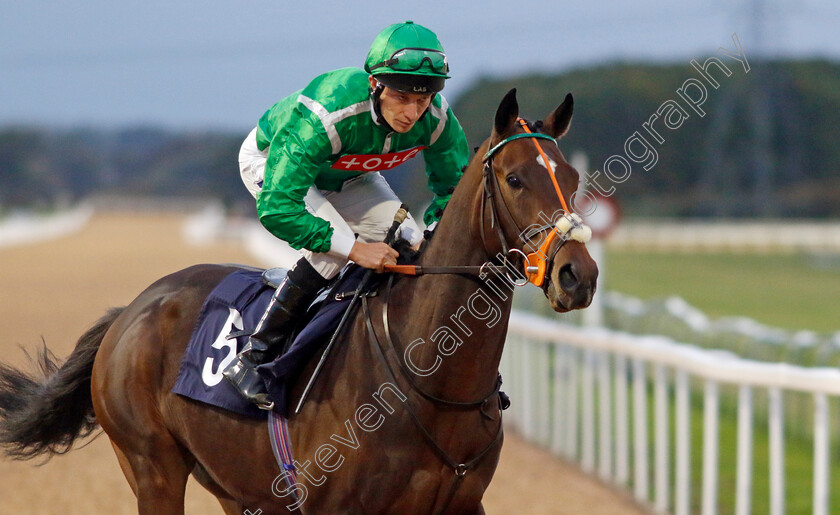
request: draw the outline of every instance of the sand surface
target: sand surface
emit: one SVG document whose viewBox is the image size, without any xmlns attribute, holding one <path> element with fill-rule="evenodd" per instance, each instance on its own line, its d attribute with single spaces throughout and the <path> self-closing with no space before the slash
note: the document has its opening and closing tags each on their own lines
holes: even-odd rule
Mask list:
<svg viewBox="0 0 840 515">
<path fill-rule="evenodd" d="M 175 270 L 201 262 L 233 262 L 258 265 L 251 256 L 231 242 L 189 247 L 181 238 L 182 215 L 122 214 L 97 214 L 83 230 L 70 236 L 42 243 L 0 249 L 0 360 L 18 365 L 27 364 L 21 346 L 33 352 L 43 340 L 60 357 L 68 356 L 76 340 L 108 307 L 126 305 L 151 282 Z M 38 462 L 16 462 L 0 457 L 0 514 L 136 514 L 135 498 L 123 476 L 105 434 L 86 445 L 37 467 Z M 645 513 L 624 495 L 613 491 L 568 465 L 507 432 L 499 469 L 484 499 L 488 514 L 528 513 L 539 514 L 620 514 Z M 191 480 L 187 491 L 186 514 L 222 513 L 214 498 Z"/>
</svg>

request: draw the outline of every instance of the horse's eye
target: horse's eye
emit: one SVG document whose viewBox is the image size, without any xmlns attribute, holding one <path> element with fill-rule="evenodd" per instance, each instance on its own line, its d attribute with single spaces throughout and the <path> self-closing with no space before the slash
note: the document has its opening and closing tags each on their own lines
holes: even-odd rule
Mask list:
<svg viewBox="0 0 840 515">
<path fill-rule="evenodd" d="M 523 187 L 523 185 L 520 179 L 515 175 L 511 174 L 506 177 L 506 181 L 509 186 L 515 189 L 519 189 Z"/>
</svg>

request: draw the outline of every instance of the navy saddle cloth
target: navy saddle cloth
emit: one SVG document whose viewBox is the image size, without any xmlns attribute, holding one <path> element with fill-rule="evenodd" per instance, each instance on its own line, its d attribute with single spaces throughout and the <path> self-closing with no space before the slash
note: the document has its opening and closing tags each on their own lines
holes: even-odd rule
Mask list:
<svg viewBox="0 0 840 515">
<path fill-rule="evenodd" d="M 222 372 L 244 345 L 265 311 L 276 288 L 263 282 L 261 270 L 243 269 L 232 273 L 222 280 L 206 299 L 182 361 L 178 378 L 172 391 L 177 394 L 246 416 L 265 419 L 268 413 L 245 400 L 222 376 Z M 337 327 L 352 295 L 336 300 L 336 292 L 354 292 L 363 275 L 364 269 L 351 268 L 342 278 L 325 299 L 310 308 L 311 319 L 295 337 L 287 351 L 272 362 L 262 365 L 258 369 L 266 383 L 270 397 L 275 403 L 274 411 L 287 418 L 289 413 L 288 395 L 304 366 L 328 340 Z"/>
</svg>

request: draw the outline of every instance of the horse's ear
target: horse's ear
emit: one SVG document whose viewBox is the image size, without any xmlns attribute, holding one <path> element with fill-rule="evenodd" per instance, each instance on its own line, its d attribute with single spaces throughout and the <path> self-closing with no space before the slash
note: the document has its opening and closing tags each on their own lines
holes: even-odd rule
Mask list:
<svg viewBox="0 0 840 515">
<path fill-rule="evenodd" d="M 573 113 L 574 102 L 572 94 L 568 93 L 563 102 L 557 109 L 543 120 L 543 127 L 546 133 L 556 139 L 565 135 L 568 131 Z"/>
<path fill-rule="evenodd" d="M 496 135 L 501 135 L 506 133 L 514 124 L 518 116 L 518 103 L 516 99 L 516 88 L 512 88 L 505 96 L 502 100 L 496 113 L 494 131 Z"/>
</svg>

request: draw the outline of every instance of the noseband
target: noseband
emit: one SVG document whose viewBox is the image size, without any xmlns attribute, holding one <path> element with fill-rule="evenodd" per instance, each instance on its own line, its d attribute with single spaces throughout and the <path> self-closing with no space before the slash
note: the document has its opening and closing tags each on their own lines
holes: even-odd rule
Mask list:
<svg viewBox="0 0 840 515">
<path fill-rule="evenodd" d="M 495 230 L 502 247 L 505 262 L 512 253 L 522 255 L 526 281 L 514 283 L 522 286 L 529 282 L 539 287 L 543 285 L 549 262 L 569 239 L 585 243 L 591 238 L 591 229 L 584 224 L 580 216 L 570 211 L 547 156 L 536 139 L 547 139 L 556 145 L 555 139 L 549 135 L 532 132 L 524 119 L 519 118 L 518 122 L 525 132 L 516 134 L 504 139 L 487 151 L 483 157 L 484 166 L 483 171 L 484 194 L 481 200 L 480 214 L 482 222 L 480 234 L 485 251 L 489 256 L 483 222 L 485 217 L 486 203 L 490 203 L 490 224 Z M 529 138 L 538 150 L 561 204 L 564 214 L 556 222 L 540 225 L 535 224 L 534 228 L 524 234 L 509 209 L 502 194 L 493 166 L 493 159 L 506 144 L 521 138 Z M 525 245 L 538 250 L 527 254 L 522 249 L 509 247 L 499 221 L 500 206 L 503 213 L 517 231 L 517 238 Z M 530 242 L 536 236 L 541 235 L 546 231 L 550 231 L 538 247 Z M 549 258 L 547 254 L 551 244 L 556 237 L 560 237 L 560 241 Z"/>
<path fill-rule="evenodd" d="M 506 274 L 513 284 L 521 286 L 529 282 L 542 287 L 549 260 L 545 254 L 555 238 L 561 239 L 554 253 L 569 239 L 586 242 L 589 229 L 576 214 L 570 212 L 545 154 L 537 143 L 536 139 L 549 139 L 557 145 L 553 137 L 544 134 L 531 132 L 523 120 L 519 120 L 525 132 L 510 136 L 491 148 L 483 157 L 484 168 L 483 187 L 480 209 L 480 233 L 485 253 L 490 256 L 485 235 L 485 211 L 489 202 L 490 224 L 500 240 L 504 254 L 502 265 L 486 263 L 480 266 L 443 266 L 397 265 L 386 267 L 386 271 L 411 275 L 434 274 L 457 274 L 484 277 L 491 270 Z M 556 222 L 530 229 L 524 236 L 506 204 L 493 168 L 493 158 L 507 143 L 522 138 L 531 138 L 543 159 L 565 214 Z M 392 358 L 399 364 L 396 368 L 413 390 L 439 408 L 466 410 L 479 410 L 484 417 L 492 419 L 484 410 L 494 406 L 491 401 L 498 398 L 502 379 L 499 375 L 491 392 L 476 399 L 461 401 L 448 400 L 432 395 L 421 388 L 401 359 L 391 333 L 388 314 L 390 294 L 394 279 L 392 274 L 388 279 L 382 306 L 382 323 L 385 345 L 381 341 L 374 327 L 366 294 L 362 298 L 362 308 L 372 351 L 382 365 L 390 382 L 397 384 L 397 376 L 385 352 L 396 353 Z M 439 512 L 446 513 L 468 471 L 476 467 L 490 452 L 501 444 L 502 434 L 501 416 L 494 438 L 469 460 L 461 461 L 445 450 L 410 405 L 406 403 L 407 412 L 426 441 L 441 459 L 454 471 L 455 476 Z M 517 230 L 518 237 L 524 245 L 531 245 L 532 239 L 550 230 L 537 251 L 526 255 L 522 249 L 509 247 L 499 222 L 501 212 Z M 512 253 L 522 255 L 527 279 L 522 282 L 510 277 L 509 257 Z M 506 407 L 498 404 L 499 412 Z"/>
</svg>

